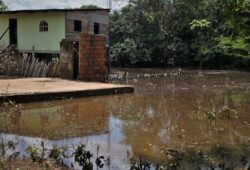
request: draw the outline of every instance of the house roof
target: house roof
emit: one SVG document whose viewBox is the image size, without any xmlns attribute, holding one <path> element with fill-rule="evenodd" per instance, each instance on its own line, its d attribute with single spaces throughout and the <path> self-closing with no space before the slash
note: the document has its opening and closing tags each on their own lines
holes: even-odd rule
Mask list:
<svg viewBox="0 0 250 170">
<path fill-rule="evenodd" d="M 108 11 L 109 13 L 110 9 L 97 8 L 91 9 L 81 9 L 77 8 L 75 9 L 37 9 L 27 10 L 23 10 L 7 11 L 0 11 L 0 14 L 9 14 L 24 13 L 29 13 L 44 12 L 67 12 L 82 11 Z"/>
</svg>

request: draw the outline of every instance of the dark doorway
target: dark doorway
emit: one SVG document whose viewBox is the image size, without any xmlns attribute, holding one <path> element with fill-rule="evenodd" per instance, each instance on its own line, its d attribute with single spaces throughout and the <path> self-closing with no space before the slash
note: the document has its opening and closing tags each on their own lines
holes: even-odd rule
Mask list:
<svg viewBox="0 0 250 170">
<path fill-rule="evenodd" d="M 75 20 L 74 23 L 74 31 L 79 32 L 83 31 L 82 30 L 82 22 L 78 20 Z"/>
<path fill-rule="evenodd" d="M 16 45 L 17 43 L 17 19 L 9 19 L 9 35 L 10 45 Z"/>
<path fill-rule="evenodd" d="M 74 42 L 74 47 L 73 51 L 74 49 L 73 60 L 73 79 L 77 79 L 78 78 L 79 70 L 79 42 Z"/>
<path fill-rule="evenodd" d="M 99 34 L 100 32 L 100 24 L 98 23 L 94 23 L 94 34 Z"/>
</svg>

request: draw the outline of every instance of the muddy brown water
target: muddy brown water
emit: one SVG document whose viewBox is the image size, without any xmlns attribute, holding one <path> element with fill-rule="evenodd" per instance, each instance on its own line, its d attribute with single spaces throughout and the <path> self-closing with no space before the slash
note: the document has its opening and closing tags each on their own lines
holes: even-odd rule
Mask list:
<svg viewBox="0 0 250 170">
<path fill-rule="evenodd" d="M 49 149 L 53 146 L 62 147 L 66 146 L 72 149 L 67 150 L 68 155 L 73 152 L 73 148 L 80 144 L 85 144 L 90 151 L 94 154 L 93 163 L 97 155 L 103 155 L 110 158 L 110 164 L 101 169 L 131 169 L 131 158 L 140 159 L 156 164 L 167 164 L 169 168 L 186 169 L 210 169 L 214 168 L 221 169 L 249 169 L 250 155 L 250 72 L 228 72 L 203 72 L 202 76 L 195 73 L 183 76 L 174 76 L 163 78 L 132 79 L 125 81 L 113 82 L 132 85 L 136 87 L 135 94 L 96 97 L 79 99 L 70 99 L 62 101 L 53 101 L 38 103 L 23 104 L 21 113 L 16 114 L 10 113 L 1 113 L 0 137 L 7 141 L 13 140 L 17 143 L 16 149 L 23 155 L 27 156 L 25 149 L 29 146 L 39 146 L 42 140 Z M 80 169 L 72 157 L 64 160 L 67 165 L 73 163 L 76 169 Z M 14 151 L 7 151 L 8 155 Z"/>
</svg>

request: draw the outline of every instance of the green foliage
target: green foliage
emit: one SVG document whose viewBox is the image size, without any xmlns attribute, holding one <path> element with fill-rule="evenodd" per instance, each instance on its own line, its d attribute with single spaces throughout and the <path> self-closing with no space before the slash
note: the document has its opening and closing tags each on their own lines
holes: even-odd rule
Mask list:
<svg viewBox="0 0 250 170">
<path fill-rule="evenodd" d="M 65 152 L 66 152 L 67 148 L 66 147 L 62 148 L 57 148 L 56 146 L 52 146 L 54 147 L 50 150 L 49 157 L 50 158 L 52 158 L 57 161 L 63 163 L 63 159 L 68 157 Z"/>
<path fill-rule="evenodd" d="M 1 0 L 0 1 L 0 11 L 7 11 L 8 10 L 8 6 Z"/>
<path fill-rule="evenodd" d="M 196 110 L 189 114 L 189 117 L 193 119 L 206 120 L 214 120 L 218 119 L 219 120 L 223 120 L 232 119 L 237 117 L 237 112 L 234 110 L 230 108 L 226 105 L 221 107 L 220 109 L 216 109 L 215 106 L 210 104 L 210 106 L 206 108 L 207 107 L 203 107 L 199 106 L 198 105 L 197 110 Z"/>
<path fill-rule="evenodd" d="M 194 19 L 190 24 L 191 31 L 192 30 L 199 29 L 204 29 L 209 28 L 209 27 L 211 23 L 212 22 L 210 22 L 205 19 L 200 20 Z"/>
<path fill-rule="evenodd" d="M 227 28 L 233 29 L 233 33 L 237 35 L 237 34 L 246 33 L 245 31 L 247 23 L 245 22 L 249 22 L 250 18 L 249 19 L 250 1 L 248 0 L 224 0 L 223 7 L 223 13 L 226 18 L 227 18 L 226 25 L 229 27 Z M 245 16 L 244 14 L 248 13 L 248 16 Z M 248 27 L 249 29 L 249 26 Z"/>
<path fill-rule="evenodd" d="M 84 9 L 102 9 L 98 6 L 94 5 L 83 5 L 79 8 Z"/>
<path fill-rule="evenodd" d="M 136 64 L 138 61 L 137 56 L 136 58 L 137 52 L 137 45 L 133 39 L 130 39 L 128 38 L 123 41 L 125 42 L 119 42 L 113 45 L 110 50 L 111 52 L 111 58 L 115 61 L 119 62 L 120 59 L 121 61 L 120 62 L 125 62 L 123 61 L 130 62 L 132 64 Z"/>
<path fill-rule="evenodd" d="M 196 33 L 197 35 L 197 36 L 195 40 L 192 44 L 191 48 L 195 51 L 196 51 L 196 55 L 194 59 L 195 61 L 199 61 L 200 63 L 200 67 L 201 67 L 203 60 L 204 62 L 207 58 L 206 57 L 210 50 L 209 47 L 209 37 L 206 35 L 208 34 L 207 31 L 211 24 L 212 23 L 206 20 L 207 19 L 203 19 L 199 20 L 195 19 L 190 22 L 190 29 Z"/>
<path fill-rule="evenodd" d="M 26 150 L 27 153 L 29 153 L 31 157 L 34 162 L 36 161 L 40 161 L 44 158 L 42 158 L 43 152 L 43 150 L 33 146 L 29 146 Z"/>
<path fill-rule="evenodd" d="M 246 38 L 240 36 L 234 37 L 229 37 L 221 36 L 216 39 L 218 42 L 218 44 L 216 46 L 217 50 L 227 56 L 231 56 L 245 58 L 250 58 L 250 44 L 248 43 L 247 42 Z"/>
<path fill-rule="evenodd" d="M 114 64 L 125 66 L 126 65 L 139 65 L 143 66 L 147 65 L 151 66 L 156 65 L 168 65 L 169 60 L 176 56 L 182 56 L 183 52 L 187 48 L 183 46 L 181 38 L 177 38 L 177 31 L 183 30 L 182 26 L 177 23 L 176 20 L 183 20 L 187 18 L 180 18 L 179 16 L 182 11 L 178 11 L 176 6 L 172 6 L 174 5 L 167 1 L 168 8 L 171 8 L 172 10 L 171 16 L 166 13 L 162 13 L 164 7 L 162 1 L 158 0 L 153 2 L 154 1 L 139 0 L 141 1 L 132 1 L 130 4 L 119 11 L 114 11 L 110 18 L 110 23 L 111 55 Z M 123 48 L 127 45 L 129 46 L 129 50 L 122 49 L 118 50 L 118 48 Z M 187 23 L 187 21 L 182 21 L 180 22 Z M 120 54 L 114 54 L 118 52 Z M 172 25 L 168 23 L 171 22 Z M 168 20 L 169 22 L 165 22 Z"/>
<path fill-rule="evenodd" d="M 244 102 L 246 102 L 247 98 L 245 95 L 241 94 L 233 94 L 235 95 L 231 95 L 230 98 L 235 104 L 240 105 Z"/>
<path fill-rule="evenodd" d="M 110 37 L 111 47 L 110 54 L 114 65 L 123 66 L 151 66 L 186 66 L 190 67 L 205 66 L 211 68 L 228 68 L 236 67 L 245 69 L 249 69 L 249 62 L 250 24 L 250 4 L 248 0 L 177 0 L 173 1 L 169 0 L 157 0 L 153 1 L 145 0 L 131 0 L 129 4 L 120 10 L 112 12 L 110 19 Z"/>
</svg>

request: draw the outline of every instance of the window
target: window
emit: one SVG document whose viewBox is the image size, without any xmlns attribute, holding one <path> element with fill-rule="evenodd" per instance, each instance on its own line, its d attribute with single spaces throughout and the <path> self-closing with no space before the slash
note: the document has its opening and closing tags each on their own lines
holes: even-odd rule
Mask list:
<svg viewBox="0 0 250 170">
<path fill-rule="evenodd" d="M 46 21 L 42 20 L 40 23 L 40 32 L 48 32 L 48 23 Z"/>
<path fill-rule="evenodd" d="M 78 20 L 75 20 L 74 23 L 74 31 L 81 32 L 82 30 L 82 22 Z"/>
<path fill-rule="evenodd" d="M 94 34 L 99 34 L 100 32 L 100 24 L 98 23 L 94 23 Z"/>
</svg>

